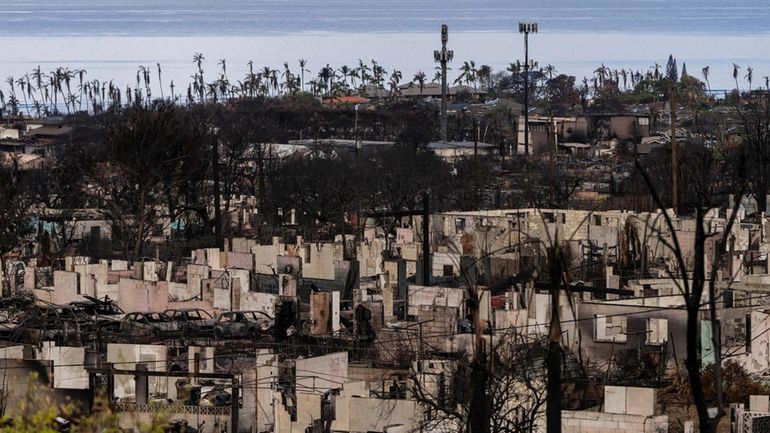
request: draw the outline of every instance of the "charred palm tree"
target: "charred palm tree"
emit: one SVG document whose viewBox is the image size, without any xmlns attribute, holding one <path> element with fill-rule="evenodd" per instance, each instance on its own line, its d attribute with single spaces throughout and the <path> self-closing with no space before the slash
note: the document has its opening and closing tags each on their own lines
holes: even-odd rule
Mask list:
<svg viewBox="0 0 770 433">
<path fill-rule="evenodd" d="M 751 97 L 752 86 L 753 74 L 753 68 L 749 66 L 746 70 L 747 72 L 744 78 L 748 81 L 749 87 L 748 86 L 749 97 Z"/>
<path fill-rule="evenodd" d="M 9 100 L 15 99 L 15 88 L 14 83 L 15 85 L 15 80 L 13 76 L 10 76 L 6 78 L 6 82 L 7 84 L 8 82 L 10 91 Z M 16 115 L 16 111 L 14 109 L 12 115 Z M 2 104 L 5 105 L 5 103 Z"/>
<path fill-rule="evenodd" d="M 204 99 L 204 82 L 202 64 L 204 60 L 204 57 L 202 53 L 195 53 L 193 57 L 193 63 L 197 64 L 198 72 L 196 75 L 196 81 L 198 92 L 199 98 L 199 102 L 203 103 Z"/>
<path fill-rule="evenodd" d="M 361 87 L 365 87 L 367 80 L 369 80 L 369 76 L 368 71 L 370 70 L 367 64 L 365 63 L 360 59 L 358 60 L 359 64 L 359 65 L 357 69 L 357 73 L 361 81 Z"/>
<path fill-rule="evenodd" d="M 165 99 L 163 89 L 162 76 L 162 72 L 160 63 L 156 63 L 157 68 L 158 78 L 159 87 L 161 95 L 161 99 Z M 173 99 L 173 89 L 172 91 L 172 101 Z"/>
<path fill-rule="evenodd" d="M 296 82 L 296 78 L 290 69 L 288 62 L 284 62 L 284 70 L 282 74 L 284 81 L 284 87 L 287 93 L 291 94 L 296 93 L 297 87 Z"/>
<path fill-rule="evenodd" d="M 301 87 L 302 92 L 306 91 L 305 90 L 305 81 L 304 74 L 307 70 L 306 68 L 307 64 L 307 60 L 302 58 L 301 57 L 298 61 L 300 67 Z"/>
<path fill-rule="evenodd" d="M 19 88 L 23 97 L 24 106 L 28 116 L 30 115 L 29 104 L 28 106 L 26 87 L 27 87 L 27 83 L 24 76 L 23 76 L 16 80 L 16 84 Z"/>
<path fill-rule="evenodd" d="M 711 90 L 710 86 L 709 77 L 710 67 L 708 66 L 704 66 L 706 67 L 703 67 L 701 72 L 705 82 L 706 82 L 708 91 L 710 92 Z"/>
</svg>

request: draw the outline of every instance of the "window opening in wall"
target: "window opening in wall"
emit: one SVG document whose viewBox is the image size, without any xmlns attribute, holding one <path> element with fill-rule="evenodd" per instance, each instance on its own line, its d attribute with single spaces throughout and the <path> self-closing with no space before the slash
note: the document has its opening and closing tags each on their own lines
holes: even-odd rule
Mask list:
<svg viewBox="0 0 770 433">
<path fill-rule="evenodd" d="M 664 318 L 647 318 L 647 334 L 646 343 L 649 345 L 661 345 L 667 343 L 668 333 L 668 320 Z"/>
<path fill-rule="evenodd" d="M 464 233 L 465 229 L 465 218 L 456 218 L 455 223 L 455 227 L 456 233 Z"/>
<path fill-rule="evenodd" d="M 622 316 L 615 316 L 595 315 L 595 320 L 594 335 L 596 341 L 619 342 L 626 342 L 627 338 L 627 318 Z"/>
</svg>

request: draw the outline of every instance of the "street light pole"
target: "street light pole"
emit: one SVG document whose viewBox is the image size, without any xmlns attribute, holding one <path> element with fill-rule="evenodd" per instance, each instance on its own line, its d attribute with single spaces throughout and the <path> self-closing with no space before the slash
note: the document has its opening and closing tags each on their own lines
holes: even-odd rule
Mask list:
<svg viewBox="0 0 770 433">
<path fill-rule="evenodd" d="M 446 24 L 442 24 L 441 31 L 441 37 L 442 47 L 440 51 L 436 50 L 434 52 L 434 61 L 441 63 L 442 87 L 441 110 L 441 142 L 448 142 L 447 117 L 447 62 L 451 61 L 453 57 L 453 50 L 447 50 L 448 34 L 448 28 Z"/>
<path fill-rule="evenodd" d="M 528 123 L 529 116 L 528 112 L 529 104 L 529 70 L 530 68 L 528 54 L 528 37 L 529 33 L 538 33 L 538 24 L 535 22 L 519 22 L 519 33 L 524 34 L 525 55 L 524 72 L 524 135 L 525 155 L 529 155 L 529 121 Z"/>
</svg>

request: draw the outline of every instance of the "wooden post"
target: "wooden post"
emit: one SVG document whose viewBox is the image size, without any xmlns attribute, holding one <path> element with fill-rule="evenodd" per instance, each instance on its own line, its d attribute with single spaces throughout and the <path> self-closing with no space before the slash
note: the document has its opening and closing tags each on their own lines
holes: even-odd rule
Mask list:
<svg viewBox="0 0 770 433">
<path fill-rule="evenodd" d="M 236 433 L 239 431 L 239 400 L 240 402 L 239 394 L 239 390 L 240 386 L 237 378 L 233 378 L 232 380 L 231 417 L 231 432 Z M 257 385 L 257 391 L 258 389 L 258 383 Z"/>
</svg>

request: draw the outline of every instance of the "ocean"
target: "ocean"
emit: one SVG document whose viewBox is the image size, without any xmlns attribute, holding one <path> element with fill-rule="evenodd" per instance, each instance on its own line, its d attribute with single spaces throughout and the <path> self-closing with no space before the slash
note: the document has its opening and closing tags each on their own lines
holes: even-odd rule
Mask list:
<svg viewBox="0 0 770 433">
<path fill-rule="evenodd" d="M 139 65 L 151 67 L 156 87 L 156 62 L 162 66 L 164 87 L 173 80 L 178 90 L 185 88 L 196 68 L 191 58 L 196 51 L 204 55 L 203 67 L 206 80 L 216 78 L 221 71 L 218 61 L 226 58 L 228 77 L 234 82 L 244 77 L 252 60 L 256 69 L 265 66 L 283 69 L 284 62 L 298 72 L 298 58 L 308 59 L 306 81 L 328 63 L 335 68 L 375 60 L 389 72 L 396 68 L 403 72 L 403 81 L 409 81 L 418 70 L 433 76 L 433 50 L 440 46 L 439 28 L 445 22 L 450 30 L 449 48 L 455 51 L 452 76 L 463 62 L 469 59 L 501 71 L 510 63 L 523 58 L 523 37 L 517 33 L 518 21 L 538 21 L 540 33 L 530 35 L 530 56 L 542 65 L 553 64 L 558 72 L 584 77 L 603 64 L 611 68 L 647 71 L 656 63 L 664 65 L 670 53 L 676 57 L 680 68 L 684 62 L 690 74 L 699 77 L 702 68 L 709 65 L 711 88 L 734 89 L 733 62 L 741 66 L 739 84 L 743 88 L 749 86 L 743 75 L 749 65 L 754 71 L 753 87 L 764 84 L 763 76 L 770 75 L 770 6 L 766 0 L 717 1 L 713 0 L 591 0 L 580 2 L 572 0 L 485 0 L 471 1 L 449 0 L 294 0 L 290 1 L 272 0 L 102 0 L 40 1 L 0 0 L 0 78 L 20 77 L 39 65 L 46 72 L 61 66 L 86 70 L 87 79 L 134 85 Z"/>
</svg>

